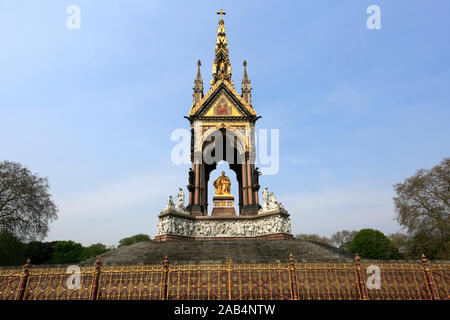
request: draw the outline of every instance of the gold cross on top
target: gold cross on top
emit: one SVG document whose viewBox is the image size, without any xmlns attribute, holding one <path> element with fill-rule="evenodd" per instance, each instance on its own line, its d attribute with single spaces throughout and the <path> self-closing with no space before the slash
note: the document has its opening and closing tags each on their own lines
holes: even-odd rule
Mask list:
<svg viewBox="0 0 450 320">
<path fill-rule="evenodd" d="M 221 8 L 220 11 L 217 12 L 217 14 L 220 14 L 220 18 L 222 21 L 222 14 L 225 15 L 226 15 L 226 11 L 225 13 Z"/>
</svg>

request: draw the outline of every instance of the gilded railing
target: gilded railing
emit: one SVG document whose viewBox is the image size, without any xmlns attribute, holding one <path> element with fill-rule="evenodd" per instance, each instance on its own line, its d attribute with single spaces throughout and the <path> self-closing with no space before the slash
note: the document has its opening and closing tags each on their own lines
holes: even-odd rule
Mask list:
<svg viewBox="0 0 450 320">
<path fill-rule="evenodd" d="M 297 263 L 295 266 L 295 271 L 298 294 L 298 299 L 303 300 L 351 300 L 360 299 L 357 287 L 357 279 L 354 265 L 347 263 L 323 263 L 319 264 L 303 263 Z"/>
<path fill-rule="evenodd" d="M 371 265 L 379 268 L 379 277 L 380 279 L 379 288 L 370 289 L 371 284 L 374 285 L 375 280 L 371 280 L 375 277 L 375 272 L 368 273 L 364 272 L 364 278 L 366 282 L 369 282 L 367 293 L 370 300 L 426 300 L 431 299 L 431 295 L 425 277 L 424 271 L 421 265 L 417 264 L 393 263 L 378 263 L 374 264 L 368 263 L 363 263 L 362 267 L 365 271 Z"/>
<path fill-rule="evenodd" d="M 436 288 L 437 294 L 439 295 L 439 299 L 446 300 L 450 300 L 450 265 L 434 264 L 430 264 L 430 269 Z"/>
<path fill-rule="evenodd" d="M 0 270 L 0 300 L 14 300 L 17 294 L 19 286 L 20 278 L 22 271 L 21 269 L 11 269 L 9 270 Z"/>
<path fill-rule="evenodd" d="M 162 265 L 148 265 L 146 266 L 111 266 L 103 267 L 101 271 L 96 299 L 101 300 L 158 300 L 162 299 Z"/>
<path fill-rule="evenodd" d="M 174 265 L 169 268 L 167 299 L 172 299 L 209 300 L 253 300 L 258 299 L 262 300 L 287 299 L 291 299 L 291 293 L 289 277 L 289 269 L 287 264 L 236 264 L 229 260 L 226 264 L 196 265 Z"/>
<path fill-rule="evenodd" d="M 291 255 L 289 263 L 267 264 L 247 264 L 235 263 L 230 260 L 223 264 L 210 264 L 186 265 L 170 264 L 167 258 L 159 265 L 128 266 L 102 266 L 99 259 L 94 267 L 80 267 L 74 266 L 70 268 L 54 267 L 44 268 L 31 266 L 29 262 L 21 269 L 0 270 L 0 300 L 167 300 L 322 300 L 412 300 L 449 299 L 450 279 L 450 264 L 429 263 L 424 256 L 420 263 L 361 262 L 357 255 L 354 263 L 296 263 Z"/>
<path fill-rule="evenodd" d="M 31 268 L 29 272 L 29 276 L 24 295 L 23 300 L 88 300 L 93 278 L 94 271 L 94 267 L 85 267 L 80 269 L 79 275 L 80 277 L 80 288 L 68 286 L 69 278 L 75 276 L 75 272 L 67 272 L 67 268 Z"/>
</svg>

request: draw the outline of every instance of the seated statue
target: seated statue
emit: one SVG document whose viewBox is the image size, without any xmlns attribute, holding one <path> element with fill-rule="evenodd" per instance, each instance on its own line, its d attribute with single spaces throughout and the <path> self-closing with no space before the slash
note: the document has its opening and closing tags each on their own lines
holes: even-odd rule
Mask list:
<svg viewBox="0 0 450 320">
<path fill-rule="evenodd" d="M 229 178 L 226 176 L 224 171 L 222 171 L 222 175 L 214 181 L 213 186 L 214 184 L 215 190 L 215 195 L 229 195 L 230 193 L 230 187 L 231 183 Z"/>
</svg>

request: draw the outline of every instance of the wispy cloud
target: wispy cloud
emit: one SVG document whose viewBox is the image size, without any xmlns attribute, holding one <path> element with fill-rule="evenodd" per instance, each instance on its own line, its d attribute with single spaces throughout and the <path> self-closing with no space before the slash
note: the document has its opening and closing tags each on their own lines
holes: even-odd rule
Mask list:
<svg viewBox="0 0 450 320">
<path fill-rule="evenodd" d="M 95 217 L 106 216 L 130 206 L 139 205 L 149 205 L 160 199 L 167 197 L 170 192 L 175 192 L 177 177 L 169 172 L 159 172 L 145 173 L 128 177 L 110 184 L 99 186 L 92 190 L 84 190 L 79 193 L 68 196 L 58 201 L 61 214 L 64 217 L 73 215 L 79 217 L 90 216 L 94 215 Z"/>
<path fill-rule="evenodd" d="M 109 184 L 101 185 L 92 189 L 82 190 L 77 193 L 54 199 L 59 208 L 59 218 L 51 226 L 51 230 L 46 241 L 73 239 L 86 245 L 97 242 L 108 244 L 116 244 L 121 238 L 138 233 L 154 234 L 156 230 L 157 216 L 162 209 L 169 194 L 176 194 L 178 185 L 185 180 L 179 169 L 163 168 L 164 169 L 133 174 Z"/>
<path fill-rule="evenodd" d="M 284 161 L 285 160 L 289 163 L 295 165 L 303 165 L 307 163 L 307 160 L 303 158 L 298 156 L 292 155 L 293 156 L 288 156 L 284 157 Z"/>
<path fill-rule="evenodd" d="M 291 214 L 293 233 L 316 233 L 328 236 L 337 231 L 345 229 L 351 229 L 374 228 L 386 233 L 391 233 L 401 228 L 394 220 L 394 213 L 392 201 L 393 191 L 389 188 L 385 187 L 373 186 L 363 183 L 357 183 L 351 185 L 334 187 L 328 186 L 312 191 L 303 190 L 284 196 L 280 196 L 280 199 Z"/>
<path fill-rule="evenodd" d="M 313 107 L 313 113 L 320 113 L 333 110 L 339 110 L 351 112 L 355 112 L 362 111 L 367 109 L 369 99 L 361 91 L 356 88 L 345 85 L 341 85 L 330 92 L 325 98 L 323 102 Z"/>
</svg>

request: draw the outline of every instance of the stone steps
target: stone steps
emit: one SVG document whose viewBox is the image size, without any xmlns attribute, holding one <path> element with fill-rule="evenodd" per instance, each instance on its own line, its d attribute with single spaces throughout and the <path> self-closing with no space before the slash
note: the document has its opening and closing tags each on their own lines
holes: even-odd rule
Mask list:
<svg viewBox="0 0 450 320">
<path fill-rule="evenodd" d="M 289 254 L 293 254 L 295 260 L 301 262 L 328 262 L 351 261 L 353 256 L 341 250 L 309 240 L 295 239 L 297 240 L 235 240 L 225 241 L 221 240 L 197 241 L 174 241 L 160 242 L 150 241 L 138 243 L 133 245 L 119 248 L 100 256 L 103 264 L 108 265 L 124 265 L 161 264 L 166 254 L 171 264 L 223 263 L 230 257 L 234 262 L 245 263 L 269 263 L 288 262 Z M 97 259 L 93 258 L 81 263 L 81 265 L 92 265 Z"/>
</svg>

